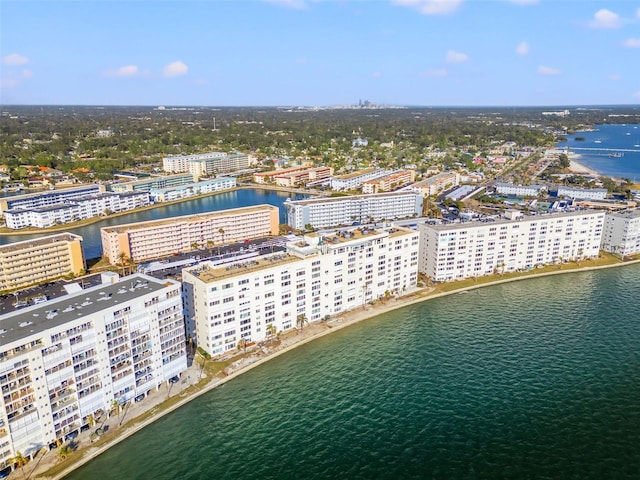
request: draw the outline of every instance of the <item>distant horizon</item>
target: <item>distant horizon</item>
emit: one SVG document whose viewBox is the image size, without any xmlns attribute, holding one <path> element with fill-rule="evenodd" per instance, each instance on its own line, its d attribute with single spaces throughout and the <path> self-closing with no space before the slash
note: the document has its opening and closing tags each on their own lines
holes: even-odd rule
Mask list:
<svg viewBox="0 0 640 480">
<path fill-rule="evenodd" d="M 310 106 L 327 107 L 353 104 L 354 99 L 374 99 L 379 105 L 463 107 L 585 105 L 635 105 L 640 103 L 640 3 L 611 0 L 588 0 L 577 2 L 542 0 L 385 0 L 374 1 L 264 0 L 223 1 L 169 0 L 151 2 L 138 0 L 24 1 L 4 0 L 0 22 L 0 97 L 6 105 L 146 105 Z"/>
<path fill-rule="evenodd" d="M 337 108 L 352 107 L 353 110 L 382 109 L 386 108 L 393 109 L 415 108 L 434 109 L 452 108 L 469 109 L 477 108 L 482 109 L 490 108 L 511 109 L 577 109 L 628 108 L 640 110 L 640 104 L 591 104 L 519 105 L 491 105 L 487 104 L 469 105 L 430 105 L 408 104 L 380 104 L 372 103 L 370 107 L 360 107 L 356 104 L 348 104 L 306 105 L 300 104 L 264 105 L 227 105 L 183 104 L 88 104 L 79 103 L 75 104 L 52 103 L 34 104 L 0 103 L 0 108 L 9 107 L 79 107 L 102 108 L 118 107 L 129 108 L 136 107 L 157 109 L 161 107 L 166 109 L 183 108 L 217 108 L 221 109 L 230 108 L 327 108 Z"/>
</svg>

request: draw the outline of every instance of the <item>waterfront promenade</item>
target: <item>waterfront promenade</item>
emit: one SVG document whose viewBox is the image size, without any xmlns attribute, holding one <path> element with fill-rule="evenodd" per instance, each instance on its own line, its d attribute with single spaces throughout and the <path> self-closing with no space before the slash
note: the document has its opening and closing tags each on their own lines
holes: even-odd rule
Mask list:
<svg viewBox="0 0 640 480">
<path fill-rule="evenodd" d="M 640 262 L 640 260 L 623 262 L 607 255 L 599 259 L 550 267 L 517 274 L 506 274 L 502 277 L 494 276 L 443 284 L 410 291 L 401 298 L 376 302 L 363 308 L 358 308 L 325 322 L 311 324 L 299 333 L 294 332 L 280 337 L 278 341 L 265 343 L 254 347 L 245 353 L 238 352 L 235 357 L 224 359 L 224 375 L 204 379 L 199 382 L 200 368 L 197 364 L 192 365 L 183 375 L 180 383 L 153 393 L 147 401 L 134 405 L 118 417 L 112 417 L 108 423 L 109 427 L 108 436 L 92 445 L 86 431 L 78 439 L 78 450 L 65 461 L 58 461 L 56 450 L 40 455 L 24 469 L 29 479 L 45 474 L 46 478 L 60 479 L 78 467 L 99 455 L 115 444 L 132 435 L 151 423 L 201 395 L 224 384 L 239 375 L 297 347 L 367 319 L 407 306 L 427 300 L 492 285 L 538 277 L 622 266 Z M 12 477 L 18 478 L 20 472 L 13 472 Z"/>
</svg>

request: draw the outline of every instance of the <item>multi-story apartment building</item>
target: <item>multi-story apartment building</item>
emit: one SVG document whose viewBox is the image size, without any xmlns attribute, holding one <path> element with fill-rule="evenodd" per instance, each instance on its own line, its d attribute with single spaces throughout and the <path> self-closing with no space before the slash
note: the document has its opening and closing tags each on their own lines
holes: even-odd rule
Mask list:
<svg viewBox="0 0 640 480">
<path fill-rule="evenodd" d="M 332 190 L 341 191 L 354 190 L 361 186 L 364 182 L 385 176 L 391 173 L 390 171 L 376 168 L 370 168 L 347 174 L 334 177 L 331 180 L 330 186 Z"/>
<path fill-rule="evenodd" d="M 253 174 L 253 182 L 260 184 L 265 184 L 275 182 L 275 177 L 293 173 L 306 171 L 312 167 L 304 165 L 306 166 L 298 166 L 287 168 L 267 171 L 265 172 L 258 172 Z"/>
<path fill-rule="evenodd" d="M 503 195 L 511 195 L 521 197 L 535 197 L 539 196 L 540 192 L 545 192 L 549 189 L 544 185 L 518 185 L 507 183 L 496 183 L 496 193 Z"/>
<path fill-rule="evenodd" d="M 27 209 L 47 207 L 67 202 L 85 196 L 99 194 L 105 192 L 105 187 L 102 185 L 90 185 L 88 186 L 50 191 L 38 193 L 19 195 L 8 197 L 0 198 L 0 213 L 4 213 L 8 210 L 19 208 Z"/>
<path fill-rule="evenodd" d="M 559 186 L 557 192 L 557 197 L 563 197 L 575 199 L 594 200 L 604 200 L 608 192 L 607 189 L 602 189 L 598 188 L 594 189 L 588 189 L 578 188 L 563 186 Z"/>
<path fill-rule="evenodd" d="M 69 434 L 92 425 L 111 410 L 114 399 L 121 405 L 135 398 L 142 399 L 150 391 L 185 370 L 187 366 L 185 334 L 180 283 L 172 280 L 160 280 L 138 274 L 117 280 L 117 275 L 111 274 L 110 282 L 2 316 L 0 322 L 0 467 L 18 452 L 28 456 L 47 446 L 53 448 Z"/>
<path fill-rule="evenodd" d="M 605 217 L 603 234 L 602 239 L 602 249 L 608 252 L 616 253 L 623 256 L 630 255 L 634 255 L 640 253 L 640 209 L 634 209 L 617 212 L 608 212 Z"/>
<path fill-rule="evenodd" d="M 69 233 L 62 233 L 53 235 L 16 242 L 0 246 L 0 291 L 16 289 L 29 285 L 40 283 L 71 274 L 76 275 L 83 271 L 86 267 L 82 247 L 82 237 Z"/>
<path fill-rule="evenodd" d="M 583 211 L 530 215 L 524 215 L 520 212 L 509 211 L 504 219 L 492 221 L 475 221 L 460 223 L 437 224 L 419 223 L 420 239 L 420 271 L 435 281 L 449 281 L 488 275 L 493 273 L 529 269 L 542 265 L 598 256 L 602 236 L 605 213 L 600 211 Z"/>
<path fill-rule="evenodd" d="M 152 202 L 164 202 L 179 199 L 231 189 L 236 187 L 236 178 L 232 177 L 222 177 L 214 179 L 188 184 L 175 188 L 154 188 L 149 191 Z"/>
<path fill-rule="evenodd" d="M 250 165 L 250 155 L 246 154 L 228 154 L 224 152 L 210 152 L 210 153 L 168 157 L 163 158 L 163 170 L 172 173 L 189 172 L 197 178 L 221 173 L 245 169 Z"/>
<path fill-rule="evenodd" d="M 288 225 L 294 229 L 303 230 L 309 225 L 315 228 L 323 228 L 358 223 L 406 218 L 419 215 L 422 210 L 422 197 L 412 192 L 392 192 L 373 195 L 364 195 L 311 199 L 284 202 L 288 217 Z"/>
<path fill-rule="evenodd" d="M 287 252 L 253 259 L 231 265 L 217 267 L 207 262 L 183 270 L 184 301 L 188 335 L 211 355 L 218 355 L 236 348 L 241 339 L 245 341 L 260 341 L 277 331 L 285 331 L 295 327 L 302 318 L 312 322 L 358 307 L 362 307 L 369 302 L 416 286 L 418 272 L 419 232 L 397 227 L 384 230 L 372 230 L 363 228 L 327 234 L 309 234 L 287 245 Z"/>
<path fill-rule="evenodd" d="M 101 228 L 103 255 L 113 264 L 121 262 L 123 256 L 137 262 L 183 252 L 207 248 L 215 244 L 240 241 L 276 235 L 279 233 L 279 212 L 277 207 L 270 205 L 258 205 L 256 206 L 224 210 L 192 215 L 106 227 Z"/>
<path fill-rule="evenodd" d="M 447 190 L 460 184 L 460 175 L 456 172 L 443 172 L 416 183 L 411 186 L 412 190 L 420 194 L 424 197 L 436 195 L 441 192 Z"/>
<path fill-rule="evenodd" d="M 286 173 L 274 176 L 275 185 L 286 187 L 292 187 L 303 186 L 310 182 L 312 182 L 327 179 L 331 176 L 332 170 L 330 167 L 319 167 L 315 168 L 309 168 L 305 170 Z"/>
<path fill-rule="evenodd" d="M 399 170 L 390 174 L 373 180 L 369 180 L 362 183 L 362 192 L 365 194 L 372 194 L 392 191 L 404 186 L 414 181 L 415 179 L 415 172 L 412 170 Z"/>
<path fill-rule="evenodd" d="M 177 188 L 194 183 L 197 179 L 190 173 L 182 173 L 182 174 L 158 176 L 127 182 L 110 184 L 109 188 L 111 191 L 120 193 L 137 191 L 140 192 L 149 192 L 155 189 L 166 189 Z"/>
<path fill-rule="evenodd" d="M 44 228 L 95 217 L 112 213 L 125 211 L 149 205 L 150 201 L 148 192 L 134 192 L 114 193 L 109 192 L 79 197 L 60 204 L 45 207 L 33 208 L 17 208 L 5 211 L 6 224 L 8 228 L 17 229 L 29 227 Z"/>
</svg>

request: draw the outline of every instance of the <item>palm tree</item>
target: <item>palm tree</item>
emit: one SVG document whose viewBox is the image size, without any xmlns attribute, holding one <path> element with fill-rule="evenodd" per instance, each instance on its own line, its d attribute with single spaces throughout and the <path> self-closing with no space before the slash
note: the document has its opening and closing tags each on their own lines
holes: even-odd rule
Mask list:
<svg viewBox="0 0 640 480">
<path fill-rule="evenodd" d="M 113 399 L 111 403 L 111 407 L 110 414 L 114 411 L 117 413 L 118 421 L 120 417 L 120 404 L 117 400 Z"/>
<path fill-rule="evenodd" d="M 269 336 L 273 336 L 276 335 L 277 331 L 276 327 L 271 323 L 266 326 L 266 331 Z"/>
<path fill-rule="evenodd" d="M 209 239 L 208 239 L 206 243 L 207 243 L 207 247 L 209 250 L 209 254 L 212 255 L 212 249 L 214 244 L 213 240 Z"/>
<path fill-rule="evenodd" d="M 211 359 L 211 355 L 202 348 L 198 346 L 197 351 L 197 353 L 201 356 L 202 360 L 201 359 L 200 379 L 202 376 L 203 372 L 206 362 Z"/>
<path fill-rule="evenodd" d="M 223 228 L 219 228 L 218 233 L 221 235 L 222 239 L 222 244 L 224 244 L 224 236 L 225 232 Z"/>
<path fill-rule="evenodd" d="M 60 460 L 64 460 L 71 454 L 73 450 L 71 446 L 67 444 L 68 445 L 63 445 L 59 450 L 57 455 Z"/>
<path fill-rule="evenodd" d="M 10 459 L 9 463 L 11 463 L 15 465 L 21 469 L 24 478 L 25 475 L 24 470 L 24 466 L 28 463 L 29 459 L 22 454 L 21 452 L 17 451 L 14 457 Z"/>
<path fill-rule="evenodd" d="M 246 352 L 246 349 L 248 341 L 244 338 L 241 338 L 238 342 L 237 346 L 238 348 L 243 350 L 243 352 Z"/>
<path fill-rule="evenodd" d="M 199 245 L 197 242 L 192 242 L 191 245 L 191 249 L 194 251 L 198 249 Z"/>
<path fill-rule="evenodd" d="M 298 316 L 297 314 L 297 318 L 296 322 L 300 329 L 300 331 L 302 331 L 305 323 L 308 324 L 308 320 L 305 314 L 299 314 Z"/>
</svg>

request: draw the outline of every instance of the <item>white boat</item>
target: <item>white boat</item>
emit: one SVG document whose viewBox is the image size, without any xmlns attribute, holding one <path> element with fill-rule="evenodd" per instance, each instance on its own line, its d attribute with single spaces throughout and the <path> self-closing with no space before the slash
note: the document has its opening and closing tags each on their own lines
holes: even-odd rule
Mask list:
<svg viewBox="0 0 640 480">
<path fill-rule="evenodd" d="M 598 144 L 603 143 L 599 140 L 595 140 L 594 143 Z"/>
</svg>

